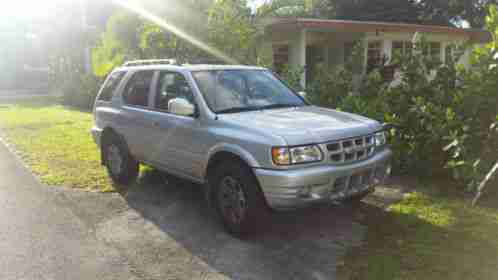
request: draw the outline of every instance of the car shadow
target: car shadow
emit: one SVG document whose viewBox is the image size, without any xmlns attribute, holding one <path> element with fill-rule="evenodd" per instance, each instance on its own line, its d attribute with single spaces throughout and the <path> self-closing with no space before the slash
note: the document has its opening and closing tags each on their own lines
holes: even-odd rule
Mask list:
<svg viewBox="0 0 498 280">
<path fill-rule="evenodd" d="M 205 201 L 200 186 L 147 168 L 141 175 L 136 185 L 119 191 L 130 207 L 136 211 L 145 219 L 151 222 L 185 248 L 193 255 L 198 257 L 215 270 L 233 279 L 335 279 L 336 264 L 349 248 L 359 245 L 364 238 L 366 228 L 353 220 L 357 212 L 352 205 L 334 206 L 329 205 L 289 212 L 272 213 L 268 219 L 262 220 L 252 237 L 246 240 L 239 240 L 227 234 Z"/>
</svg>

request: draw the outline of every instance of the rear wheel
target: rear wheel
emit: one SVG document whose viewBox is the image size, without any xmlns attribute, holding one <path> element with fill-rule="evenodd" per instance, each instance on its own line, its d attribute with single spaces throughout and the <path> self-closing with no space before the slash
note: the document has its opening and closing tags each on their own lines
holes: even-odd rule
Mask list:
<svg viewBox="0 0 498 280">
<path fill-rule="evenodd" d="M 139 171 L 139 163 L 133 157 L 129 152 L 125 144 L 117 136 L 113 135 L 108 138 L 102 146 L 103 151 L 102 151 L 105 156 L 105 165 L 107 169 L 109 175 L 115 183 L 126 185 L 130 183 L 136 179 L 138 175 Z"/>
<path fill-rule="evenodd" d="M 212 181 L 213 191 L 212 198 L 218 214 L 222 221 L 227 231 L 239 238 L 243 238 L 255 231 L 258 227 L 256 221 L 261 220 L 267 215 L 267 211 L 263 196 L 259 188 L 258 182 L 247 166 L 235 160 L 230 160 L 216 168 L 216 173 Z"/>
</svg>

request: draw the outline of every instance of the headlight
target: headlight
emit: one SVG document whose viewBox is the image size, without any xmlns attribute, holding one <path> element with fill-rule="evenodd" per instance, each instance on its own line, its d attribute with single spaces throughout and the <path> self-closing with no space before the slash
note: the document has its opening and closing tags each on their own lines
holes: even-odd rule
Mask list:
<svg viewBox="0 0 498 280">
<path fill-rule="evenodd" d="M 320 161 L 324 158 L 320 149 L 317 145 L 308 145 L 310 146 L 290 147 L 276 147 L 272 148 L 272 156 L 273 162 L 277 165 L 289 165 L 294 164 L 307 163 Z"/>
<path fill-rule="evenodd" d="M 381 146 L 385 145 L 387 141 L 386 138 L 386 132 L 384 131 L 380 131 L 382 132 L 377 132 L 375 135 L 375 142 L 376 146 Z"/>
</svg>

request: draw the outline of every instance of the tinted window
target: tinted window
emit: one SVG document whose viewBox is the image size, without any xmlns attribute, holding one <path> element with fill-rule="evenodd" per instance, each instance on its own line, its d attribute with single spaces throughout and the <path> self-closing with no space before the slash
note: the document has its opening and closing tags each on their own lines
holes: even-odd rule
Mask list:
<svg viewBox="0 0 498 280">
<path fill-rule="evenodd" d="M 170 112 L 169 107 L 170 101 L 176 98 L 181 98 L 186 100 L 190 102 L 191 104 L 195 104 L 193 95 L 191 90 L 184 76 L 178 73 L 168 72 L 161 72 L 159 79 L 155 104 L 155 108 L 164 111 Z"/>
<path fill-rule="evenodd" d="M 123 97 L 126 104 L 136 106 L 141 106 L 145 107 L 148 106 L 148 100 L 150 89 L 151 84 L 154 73 L 153 71 L 141 71 L 134 74 L 128 82 L 124 91 Z"/>
<path fill-rule="evenodd" d="M 98 99 L 102 101 L 110 101 L 112 98 L 114 92 L 120 83 L 125 74 L 125 72 L 112 72 L 109 77 L 104 84 Z"/>
</svg>

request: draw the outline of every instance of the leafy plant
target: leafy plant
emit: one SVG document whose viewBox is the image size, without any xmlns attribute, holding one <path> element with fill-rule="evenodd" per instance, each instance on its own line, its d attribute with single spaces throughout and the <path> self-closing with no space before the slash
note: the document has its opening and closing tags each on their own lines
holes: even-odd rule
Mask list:
<svg viewBox="0 0 498 280">
<path fill-rule="evenodd" d="M 423 36 L 418 36 L 412 54 L 396 54 L 392 62 L 401 74 L 397 84 L 386 81 L 380 71 L 373 71 L 364 78 L 359 89 L 359 94 L 354 94 L 352 67 L 338 68 L 319 68 L 307 90 L 310 94 L 310 98 L 315 104 L 357 113 L 368 116 L 382 122 L 392 123 L 395 128 L 390 131 L 390 140 L 394 153 L 394 164 L 396 172 L 405 172 L 415 175 L 426 175 L 450 176 L 474 192 L 479 183 L 497 160 L 498 150 L 497 118 L 498 112 L 498 57 L 497 53 L 498 23 L 498 13 L 495 6 L 490 6 L 487 21 L 487 28 L 493 35 L 493 42 L 485 46 L 474 49 L 470 67 L 466 69 L 459 64 L 461 51 L 454 51 L 452 55 L 448 55 L 444 64 L 427 56 L 424 51 L 428 46 Z M 449 46 L 450 49 L 457 50 L 468 46 Z"/>
</svg>

